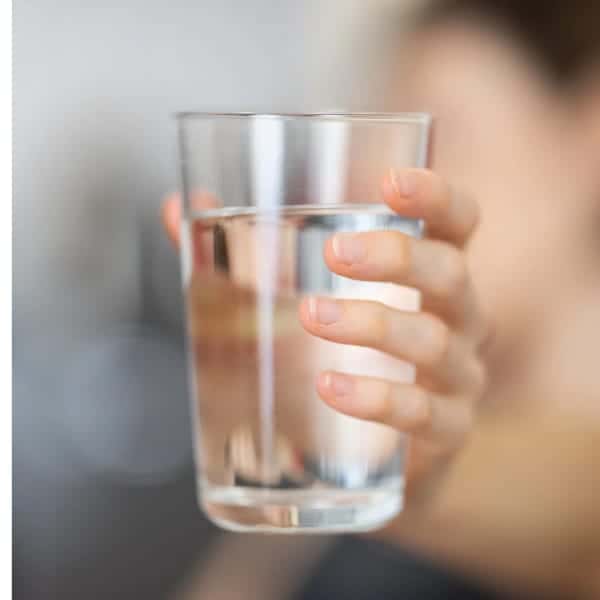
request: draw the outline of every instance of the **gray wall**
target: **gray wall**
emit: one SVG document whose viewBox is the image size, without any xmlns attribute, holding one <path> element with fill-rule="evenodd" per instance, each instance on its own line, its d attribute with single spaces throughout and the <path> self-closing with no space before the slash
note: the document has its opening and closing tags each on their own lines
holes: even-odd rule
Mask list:
<svg viewBox="0 0 600 600">
<path fill-rule="evenodd" d="M 181 109 L 301 107 L 303 101 L 306 12 L 301 3 L 273 1 L 139 1 L 17 0 L 14 5 L 14 304 L 15 308 L 14 479 L 15 565 L 19 598 L 163 598 L 191 562 L 210 546 L 212 533 L 195 507 L 180 322 L 179 263 L 162 236 L 157 219 L 161 197 L 177 185 L 173 112 Z"/>
<path fill-rule="evenodd" d="M 367 50 L 379 9 L 390 2 L 246 0 L 171 0 L 167 2 L 132 0 L 15 0 L 14 5 L 14 496 L 16 586 L 21 598 L 162 598 L 195 556 L 209 545 L 212 533 L 195 507 L 182 347 L 178 261 L 159 230 L 158 210 L 162 196 L 177 186 L 173 111 L 193 109 L 318 110 L 356 106 L 350 95 L 358 90 L 359 108 L 369 108 L 377 89 Z"/>
<path fill-rule="evenodd" d="M 81 2 L 73 0 L 22 0 L 15 2 L 15 113 L 15 303 L 21 324 L 56 326 L 56 318 L 85 326 L 104 319 L 129 318 L 139 309 L 140 216 L 155 223 L 160 196 L 176 186 L 173 111 L 187 109 L 303 106 L 305 87 L 306 12 L 301 3 L 258 0 L 251 2 L 229 0 L 191 2 L 187 0 L 164 2 L 121 1 Z M 155 226 L 144 261 L 154 260 L 161 251 Z M 164 269 L 176 271 L 176 263 L 165 259 Z"/>
</svg>

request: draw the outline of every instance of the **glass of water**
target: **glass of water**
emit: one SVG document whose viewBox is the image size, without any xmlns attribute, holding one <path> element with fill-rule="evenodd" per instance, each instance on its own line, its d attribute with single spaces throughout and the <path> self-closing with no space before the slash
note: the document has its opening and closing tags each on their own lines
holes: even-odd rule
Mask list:
<svg viewBox="0 0 600 600">
<path fill-rule="evenodd" d="M 182 229 L 182 274 L 186 309 L 198 487 L 201 506 L 211 520 L 225 528 L 240 531 L 298 532 L 363 531 L 382 526 L 403 508 L 403 469 L 406 441 L 401 434 L 383 425 L 361 421 L 335 412 L 318 397 L 315 383 L 320 371 L 331 370 L 408 382 L 414 379 L 414 367 L 371 349 L 333 343 L 311 336 L 300 325 L 298 305 L 305 294 L 376 300 L 404 310 L 419 310 L 419 294 L 414 290 L 384 283 L 352 281 L 329 272 L 322 254 L 324 242 L 336 232 L 394 229 L 418 237 L 423 224 L 394 214 L 382 201 L 381 182 L 391 167 L 426 167 L 431 118 L 425 114 L 233 114 L 182 113 L 178 119 L 184 205 Z"/>
</svg>

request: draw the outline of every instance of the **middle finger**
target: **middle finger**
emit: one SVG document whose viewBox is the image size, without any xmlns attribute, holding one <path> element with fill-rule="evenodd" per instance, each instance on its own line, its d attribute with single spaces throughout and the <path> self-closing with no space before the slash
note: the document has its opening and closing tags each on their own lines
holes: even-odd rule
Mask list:
<svg viewBox="0 0 600 600">
<path fill-rule="evenodd" d="M 449 317 L 458 325 L 472 330 L 483 327 L 483 317 L 479 310 L 463 253 L 454 246 L 437 240 L 417 239 L 396 231 L 375 231 L 360 233 L 341 233 L 334 236 L 325 243 L 324 255 L 327 266 L 336 274 L 356 280 L 388 282 L 413 287 L 422 292 L 424 306 L 445 317 Z"/>
<path fill-rule="evenodd" d="M 446 388 L 456 390 L 471 389 L 479 384 L 482 378 L 478 361 L 472 355 L 469 345 L 436 316 L 422 312 L 407 312 L 395 309 L 378 302 L 359 300 L 344 300 L 315 296 L 303 299 L 300 308 L 300 319 L 305 329 L 312 334 L 334 342 L 373 348 L 414 364 L 422 374 Z"/>
</svg>

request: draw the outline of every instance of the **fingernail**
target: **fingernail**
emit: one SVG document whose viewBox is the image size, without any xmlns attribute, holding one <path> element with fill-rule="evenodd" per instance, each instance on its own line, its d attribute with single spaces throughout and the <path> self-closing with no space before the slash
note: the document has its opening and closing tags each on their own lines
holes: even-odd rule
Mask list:
<svg viewBox="0 0 600 600">
<path fill-rule="evenodd" d="M 366 257 L 366 247 L 360 236 L 355 234 L 336 234 L 332 240 L 332 248 L 335 256 L 341 263 L 349 264 L 361 262 Z"/>
<path fill-rule="evenodd" d="M 332 391 L 337 396 L 349 396 L 353 393 L 354 387 L 354 382 L 352 378 L 338 373 L 326 373 L 323 377 L 324 386 Z"/>
<path fill-rule="evenodd" d="M 405 170 L 400 173 L 393 169 L 390 169 L 389 178 L 391 184 L 395 192 L 400 195 L 405 197 L 409 197 L 414 194 L 416 187 L 415 173 Z"/>
<path fill-rule="evenodd" d="M 341 315 L 341 310 L 337 302 L 324 298 L 319 298 L 311 297 L 308 301 L 308 309 L 311 319 L 325 325 L 328 325 L 338 321 Z"/>
</svg>

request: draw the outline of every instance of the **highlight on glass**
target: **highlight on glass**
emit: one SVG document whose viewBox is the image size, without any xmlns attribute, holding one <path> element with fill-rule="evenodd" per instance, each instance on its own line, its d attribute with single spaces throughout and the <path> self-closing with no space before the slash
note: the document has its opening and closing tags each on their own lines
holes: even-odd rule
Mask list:
<svg viewBox="0 0 600 600">
<path fill-rule="evenodd" d="M 310 335 L 299 322 L 299 302 L 308 295 L 374 300 L 405 310 L 419 310 L 419 294 L 415 290 L 385 283 L 357 281 L 331 273 L 323 259 L 323 245 L 335 233 L 389 229 L 420 237 L 422 223 L 396 215 L 382 202 L 381 181 L 391 167 L 426 167 L 431 119 L 427 114 L 229 114 L 185 113 L 178 115 L 181 172 L 184 203 L 182 231 L 182 272 L 185 301 L 198 488 L 201 506 L 211 520 L 228 529 L 247 531 L 363 531 L 379 527 L 399 513 L 403 503 L 403 469 L 406 441 L 403 435 L 385 426 L 356 419 L 336 412 L 319 397 L 315 383 L 320 372 L 335 371 L 413 382 L 415 367 L 368 348 L 338 344 Z"/>
</svg>

